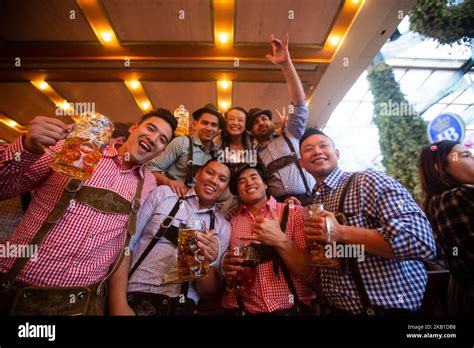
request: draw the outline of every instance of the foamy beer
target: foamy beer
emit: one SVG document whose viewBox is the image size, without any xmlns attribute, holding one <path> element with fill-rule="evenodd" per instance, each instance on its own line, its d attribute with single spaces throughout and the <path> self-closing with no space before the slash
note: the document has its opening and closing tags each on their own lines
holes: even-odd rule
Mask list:
<svg viewBox="0 0 474 348">
<path fill-rule="evenodd" d="M 106 117 L 98 113 L 90 112 L 79 115 L 79 121 L 75 124 L 73 129 L 66 138 L 64 145 L 53 157 L 52 167 L 55 171 L 81 180 L 85 180 L 90 178 L 97 164 L 102 157 L 104 148 L 110 140 L 113 129 L 113 123 Z"/>
<path fill-rule="evenodd" d="M 178 276 L 181 281 L 190 280 L 198 278 L 206 278 L 208 274 L 209 264 L 209 260 L 204 255 L 201 249 L 197 245 L 197 241 L 196 237 L 197 233 L 206 233 L 206 228 L 204 220 L 188 220 L 181 223 L 178 233 Z"/>
<path fill-rule="evenodd" d="M 253 291 L 256 277 L 256 267 L 260 260 L 260 255 L 257 248 L 253 247 L 256 245 L 252 241 L 248 240 L 240 240 L 237 246 L 233 251 L 234 255 L 240 257 L 244 260 L 240 265 L 243 270 L 238 271 L 236 276 L 230 279 L 227 285 L 227 290 L 242 297 L 250 297 Z"/>
<path fill-rule="evenodd" d="M 334 266 L 339 264 L 339 260 L 335 257 L 326 258 L 325 251 L 325 247 L 326 243 L 321 244 L 315 241 L 308 241 L 307 247 L 307 251 L 309 259 L 311 264 L 317 266 Z M 312 217 L 322 213 L 324 208 L 322 203 L 313 204 L 309 205 L 304 209 L 306 210 L 305 215 L 307 217 Z M 329 223 L 327 218 L 325 218 L 328 237 L 329 238 L 331 231 Z"/>
<path fill-rule="evenodd" d="M 185 109 L 183 105 L 180 105 L 176 110 L 175 108 L 174 115 L 177 120 L 178 120 L 178 124 L 175 133 L 176 136 L 184 135 L 188 135 L 190 134 L 189 127 L 189 110 Z"/>
</svg>

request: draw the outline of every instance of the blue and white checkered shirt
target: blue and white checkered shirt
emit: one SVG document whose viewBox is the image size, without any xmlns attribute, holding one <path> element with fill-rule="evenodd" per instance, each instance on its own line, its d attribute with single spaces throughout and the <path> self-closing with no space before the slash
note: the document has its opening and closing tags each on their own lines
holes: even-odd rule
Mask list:
<svg viewBox="0 0 474 348">
<path fill-rule="evenodd" d="M 397 181 L 381 172 L 367 171 L 358 175 L 352 183 L 345 200 L 344 213 L 351 216 L 347 219 L 351 226 L 377 230 L 391 244 L 396 259 L 390 259 L 365 252 L 363 261 L 358 262 L 359 270 L 371 303 L 384 308 L 402 308 L 416 311 L 421 305 L 427 282 L 427 274 L 423 261 L 435 258 L 436 248 L 431 227 L 425 215 L 407 190 Z M 350 274 L 343 276 L 338 267 L 319 268 L 324 294 L 331 305 L 358 314 L 363 309 L 353 280 Z M 343 188 L 350 175 L 337 168 L 320 184 L 315 189 L 323 203 L 326 210 L 336 213 Z"/>
</svg>

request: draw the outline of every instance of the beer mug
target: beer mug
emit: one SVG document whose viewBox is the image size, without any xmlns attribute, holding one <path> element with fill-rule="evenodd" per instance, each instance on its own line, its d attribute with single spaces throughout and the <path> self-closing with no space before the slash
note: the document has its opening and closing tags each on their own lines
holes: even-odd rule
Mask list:
<svg viewBox="0 0 474 348">
<path fill-rule="evenodd" d="M 307 251 L 310 262 L 313 265 L 322 267 L 327 266 L 334 266 L 339 264 L 339 260 L 335 257 L 326 257 L 325 253 L 325 249 L 326 243 L 322 244 L 315 241 L 307 241 Z M 308 205 L 305 209 L 305 218 L 310 217 L 316 216 L 319 214 L 321 214 L 324 208 L 322 203 L 317 203 Z M 328 239 L 327 237 L 326 242 L 331 242 L 331 231 L 330 220 L 326 217 L 325 219 Z"/>
<path fill-rule="evenodd" d="M 199 278 L 205 278 L 208 276 L 209 264 L 209 260 L 204 255 L 201 249 L 197 245 L 197 239 L 196 237 L 197 233 L 206 233 L 206 228 L 205 221 L 201 220 L 189 220 L 181 222 L 178 234 L 178 276 L 181 281 L 191 280 Z"/>
<path fill-rule="evenodd" d="M 227 286 L 227 290 L 230 292 L 243 297 L 249 297 L 252 295 L 256 278 L 256 267 L 260 260 L 261 255 L 259 254 L 258 249 L 253 246 L 257 245 L 253 241 L 249 240 L 240 239 L 233 251 L 234 255 L 243 258 L 243 261 L 240 265 L 243 270 L 237 271 L 237 275 L 229 280 Z"/>
<path fill-rule="evenodd" d="M 81 180 L 85 180 L 89 179 L 102 156 L 104 148 L 110 140 L 113 130 L 113 124 L 108 118 L 101 114 L 93 112 L 87 112 L 79 116 L 79 121 L 75 124 L 73 129 L 66 138 L 63 146 L 58 152 L 51 154 L 53 158 L 52 169 L 58 172 Z"/>
</svg>

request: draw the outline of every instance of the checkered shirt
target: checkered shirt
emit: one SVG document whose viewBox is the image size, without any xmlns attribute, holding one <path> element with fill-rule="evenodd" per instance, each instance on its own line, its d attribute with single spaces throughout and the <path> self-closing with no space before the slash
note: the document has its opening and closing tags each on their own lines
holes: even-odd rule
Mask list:
<svg viewBox="0 0 474 348">
<path fill-rule="evenodd" d="M 253 313 L 264 313 L 291 308 L 293 305 L 291 293 L 280 268 L 278 277 L 274 274 L 272 262 L 265 262 L 258 265 L 256 271 L 256 278 L 252 296 L 248 298 L 243 298 L 244 305 L 246 310 Z M 285 205 L 277 202 L 272 196 L 262 209 L 259 215 L 255 217 L 248 208 L 242 206 L 238 215 L 231 219 L 232 233 L 230 245 L 230 250 L 237 246 L 238 242 L 241 237 L 253 237 L 252 228 L 257 217 L 272 218 L 270 207 L 276 210 L 280 220 Z M 291 240 L 299 247 L 304 250 L 305 246 L 303 231 L 303 216 L 301 206 L 294 206 L 289 211 L 286 233 Z M 306 304 L 314 298 L 314 294 L 307 287 L 303 281 L 291 274 L 298 295 L 301 301 Z M 236 308 L 238 305 L 235 295 L 226 291 L 222 301 L 224 308 Z"/>
<path fill-rule="evenodd" d="M 381 172 L 367 171 L 360 175 L 353 181 L 346 197 L 344 212 L 348 216 L 348 222 L 351 226 L 375 229 L 391 244 L 396 259 L 389 259 L 365 252 L 364 260 L 357 263 L 371 303 L 384 308 L 402 308 L 416 311 L 421 305 L 427 281 L 427 273 L 422 261 L 436 258 L 436 249 L 431 227 L 425 215 L 413 199 L 409 192 L 397 181 Z M 357 313 L 363 309 L 350 273 L 343 277 L 337 267 L 319 268 L 324 294 L 333 306 Z M 350 174 L 336 168 L 316 189 L 324 205 L 324 209 L 336 213 L 343 187 Z"/>
<path fill-rule="evenodd" d="M 28 284 L 43 286 L 80 286 L 93 284 L 103 279 L 123 248 L 127 229 L 128 215 L 102 213 L 78 201 L 73 201 L 61 219 L 51 228 L 40 247 L 37 256 L 29 261 L 17 279 Z M 28 244 L 57 204 L 69 177 L 50 170 L 52 159 L 48 154 L 37 155 L 24 150 L 21 137 L 9 145 L 0 145 L 0 200 L 37 189 L 28 210 L 13 233 L 7 240 L 12 244 Z M 141 198 L 142 203 L 157 184 L 153 174 L 142 166 L 135 166 L 129 170 L 122 170 L 122 159 L 118 154 L 115 146 L 109 146 L 96 168 L 92 177 L 84 182 L 85 186 L 97 187 L 114 191 L 130 201 L 134 198 L 139 176 L 144 176 L 144 185 Z M 8 271 L 15 259 L 11 258 L 0 258 L 0 272 Z M 61 142 L 52 147 L 53 152 L 63 146 Z"/>
</svg>

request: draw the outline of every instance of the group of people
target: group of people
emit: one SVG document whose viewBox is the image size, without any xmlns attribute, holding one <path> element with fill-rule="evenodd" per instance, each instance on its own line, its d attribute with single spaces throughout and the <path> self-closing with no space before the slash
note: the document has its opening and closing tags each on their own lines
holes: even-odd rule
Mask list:
<svg viewBox="0 0 474 348">
<path fill-rule="evenodd" d="M 413 315 L 421 306 L 427 283 L 427 272 L 423 262 L 437 257 L 435 238 L 452 274 L 450 286 L 455 313 L 470 313 L 473 302 L 473 207 L 474 161 L 469 150 L 458 143 L 444 141 L 423 149 L 420 159 L 421 182 L 427 195 L 423 211 L 400 183 L 383 173 L 374 171 L 347 173 L 338 167 L 339 153 L 332 139 L 318 129 L 307 128 L 308 112 L 304 90 L 288 53 L 288 36 L 283 41 L 271 36 L 272 53 L 266 56 L 271 62 L 280 66 L 287 82 L 292 110 L 280 132 L 275 131 L 270 110 L 234 107 L 222 115 L 211 103 L 194 112 L 194 131 L 193 135 L 173 137 L 178 122 L 167 109 L 155 109 L 131 126 L 127 135 L 107 147 L 91 178 L 79 183 L 51 169 L 52 158 L 43 148 L 60 149 L 71 127 L 56 119 L 38 116 L 32 120 L 27 133 L 10 144 L 0 144 L 0 199 L 6 199 L 36 189 L 28 209 L 15 230 L 3 244 L 16 245 L 34 244 L 40 246 L 34 258 L 0 257 L 0 314 L 167 315 L 191 315 L 199 312 L 201 300 L 216 299 L 216 312 L 229 315 Z M 181 281 L 178 276 L 177 251 L 179 225 L 189 219 L 202 219 L 209 228 L 207 233 L 196 233 L 197 246 L 209 264 L 208 277 Z M 243 256 L 234 252 L 242 239 L 250 239 L 265 247 L 265 255 L 256 266 L 255 280 L 251 296 L 240 296 L 225 288 L 242 270 Z M 307 243 L 327 243 L 329 236 L 334 245 L 361 245 L 364 253 L 363 261 L 343 254 L 337 266 L 323 267 L 311 265 L 306 250 Z M 256 151 L 256 162 L 220 160 L 216 151 L 227 149 L 238 151 Z M 325 208 L 321 214 L 308 217 L 303 206 L 321 202 Z"/>
</svg>

